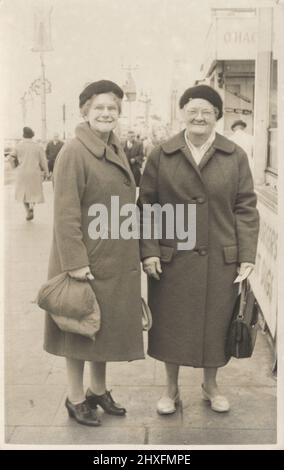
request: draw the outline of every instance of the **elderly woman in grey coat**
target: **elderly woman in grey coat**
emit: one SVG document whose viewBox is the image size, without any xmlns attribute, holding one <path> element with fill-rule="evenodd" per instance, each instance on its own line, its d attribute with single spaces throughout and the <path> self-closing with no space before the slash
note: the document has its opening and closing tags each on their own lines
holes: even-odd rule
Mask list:
<svg viewBox="0 0 284 470">
<path fill-rule="evenodd" d="M 10 154 L 10 160 L 16 169 L 15 197 L 16 201 L 23 203 L 26 211 L 26 220 L 31 221 L 34 217 L 34 208 L 35 204 L 44 202 L 43 187 L 42 181 L 44 176 L 48 175 L 48 169 L 47 162 L 43 148 L 37 143 L 33 141 L 34 133 L 32 129 L 28 127 L 23 127 L 23 140 L 17 144 L 14 150 Z"/>
<path fill-rule="evenodd" d="M 139 243 L 137 239 L 124 239 L 120 236 L 112 238 L 110 228 L 106 223 L 105 232 L 98 237 L 92 234 L 91 225 L 94 205 L 99 204 L 106 209 L 109 221 L 112 219 L 112 196 L 116 196 L 120 206 L 116 210 L 118 215 L 122 205 L 135 204 L 136 186 L 129 164 L 118 139 L 113 132 L 120 114 L 123 95 L 122 89 L 112 81 L 102 80 L 88 85 L 80 96 L 80 110 L 86 121 L 76 128 L 75 138 L 63 147 L 56 162 L 54 172 L 54 234 L 49 267 L 49 278 L 66 271 L 72 278 L 83 281 L 90 275 L 94 278 L 92 283 L 101 311 L 101 327 L 96 336 L 95 342 L 78 334 L 67 333 L 60 330 L 48 314 L 46 316 L 45 339 L 45 350 L 53 354 L 66 357 L 68 385 L 68 397 L 65 404 L 70 416 L 83 425 L 97 426 L 101 423 L 95 412 L 98 405 L 107 413 L 120 416 L 125 415 L 126 409 L 114 401 L 106 386 L 106 363 L 110 361 L 130 361 L 144 358 L 142 332 Z M 90 387 L 85 395 L 83 388 L 83 370 L 85 361 L 90 361 Z"/>
<path fill-rule="evenodd" d="M 162 221 L 161 239 L 141 239 L 141 254 L 144 270 L 149 276 L 149 303 L 153 316 L 153 325 L 149 335 L 149 355 L 165 363 L 167 378 L 167 390 L 158 402 L 157 411 L 161 414 L 174 413 L 179 400 L 178 377 L 180 365 L 204 368 L 204 381 L 202 385 L 203 398 L 210 402 L 212 410 L 219 412 L 228 411 L 230 407 L 228 399 L 220 391 L 216 380 L 218 368 L 224 366 L 228 361 L 225 350 L 226 336 L 239 286 L 234 282 L 239 272 L 238 281 L 245 279 L 251 272 L 255 261 L 259 223 L 252 177 L 246 155 L 241 148 L 215 131 L 216 121 L 222 117 L 222 101 L 220 96 L 212 87 L 201 85 L 186 89 L 179 102 L 186 129 L 154 149 L 148 159 L 141 183 L 139 205 L 141 209 L 144 204 L 171 204 L 176 215 L 177 204 L 187 207 L 189 203 L 196 207 L 196 241 L 190 249 L 180 249 L 176 230 L 174 237 L 168 237 Z M 190 230 L 194 227 L 194 220 L 187 220 Z"/>
</svg>

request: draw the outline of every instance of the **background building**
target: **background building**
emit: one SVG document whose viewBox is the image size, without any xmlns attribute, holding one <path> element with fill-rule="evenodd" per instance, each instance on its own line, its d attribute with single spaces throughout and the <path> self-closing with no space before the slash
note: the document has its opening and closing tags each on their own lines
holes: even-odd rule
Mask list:
<svg viewBox="0 0 284 470">
<path fill-rule="evenodd" d="M 247 133 L 253 135 L 253 173 L 256 191 L 258 196 L 258 207 L 260 214 L 260 231 L 255 272 L 251 279 L 254 291 L 262 314 L 273 340 L 276 341 L 277 307 L 278 292 L 277 279 L 278 239 L 278 154 L 280 148 L 277 131 L 278 127 L 279 106 L 283 107 L 283 98 L 280 102 L 278 84 L 283 82 L 283 61 L 280 62 L 282 32 L 284 21 L 284 2 L 275 0 L 262 3 L 254 2 L 254 8 L 237 8 L 226 8 L 212 7 L 211 14 L 212 20 L 207 37 L 206 55 L 201 66 L 201 78 L 196 82 L 205 82 L 218 90 L 224 101 L 224 116 L 219 122 L 218 131 L 230 137 L 231 133 L 231 123 L 239 118 L 247 123 Z"/>
</svg>

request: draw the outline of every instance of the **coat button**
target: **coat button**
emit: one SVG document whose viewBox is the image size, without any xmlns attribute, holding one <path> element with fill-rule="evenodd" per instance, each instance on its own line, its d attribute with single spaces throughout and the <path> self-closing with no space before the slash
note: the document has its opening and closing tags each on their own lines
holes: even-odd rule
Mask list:
<svg viewBox="0 0 284 470">
<path fill-rule="evenodd" d="M 203 204 L 205 202 L 205 198 L 201 197 L 198 197 L 196 200 L 198 204 Z"/>
<path fill-rule="evenodd" d="M 199 255 L 203 256 L 207 255 L 208 252 L 206 248 L 202 248 L 198 250 L 199 254 Z"/>
</svg>

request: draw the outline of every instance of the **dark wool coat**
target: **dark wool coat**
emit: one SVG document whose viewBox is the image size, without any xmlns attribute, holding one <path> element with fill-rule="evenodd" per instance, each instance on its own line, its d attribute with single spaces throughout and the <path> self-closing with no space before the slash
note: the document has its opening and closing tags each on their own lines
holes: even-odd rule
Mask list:
<svg viewBox="0 0 284 470">
<path fill-rule="evenodd" d="M 135 141 L 134 140 L 132 147 L 130 148 L 127 147 L 127 141 L 124 146 L 124 151 L 128 160 L 129 164 L 134 176 L 137 187 L 139 185 L 141 177 L 141 169 L 143 161 L 143 144 L 139 142 Z M 135 162 L 131 162 L 131 158 L 135 160 Z"/>
<path fill-rule="evenodd" d="M 96 203 L 104 204 L 111 218 L 111 196 L 120 196 L 120 206 L 130 203 L 135 204 L 136 189 L 134 180 L 125 155 L 116 136 L 111 134 L 108 146 L 94 134 L 86 122 L 78 126 L 76 130 L 76 138 L 63 147 L 56 161 L 54 176 L 54 235 L 49 264 L 49 279 L 59 273 L 89 265 L 95 278 L 94 288 L 101 310 L 101 330 L 97 333 L 95 342 L 82 336 L 63 332 L 57 327 L 49 315 L 46 316 L 44 349 L 53 354 L 91 361 L 127 361 L 143 358 L 142 319 L 139 244 L 138 240 L 111 239 L 108 232 L 108 239 L 92 239 L 88 233 L 89 224 L 95 218 L 88 215 L 89 207 Z"/>
<path fill-rule="evenodd" d="M 242 149 L 218 133 L 211 147 L 197 166 L 185 141 L 184 131 L 154 149 L 148 159 L 141 183 L 139 206 L 146 203 L 196 204 L 196 244 L 194 249 L 186 251 L 177 251 L 177 239 L 168 239 L 164 233 L 161 240 L 141 240 L 141 257 L 157 256 L 161 258 L 162 272 L 160 281 L 149 279 L 149 303 L 153 316 L 153 326 L 149 334 L 149 355 L 166 362 L 197 367 L 217 367 L 225 365 L 228 360 L 225 354 L 225 343 L 227 331 L 237 293 L 237 287 L 233 282 L 237 274 L 238 264 L 242 262 L 255 262 L 259 221 L 252 178 L 246 155 Z"/>
</svg>

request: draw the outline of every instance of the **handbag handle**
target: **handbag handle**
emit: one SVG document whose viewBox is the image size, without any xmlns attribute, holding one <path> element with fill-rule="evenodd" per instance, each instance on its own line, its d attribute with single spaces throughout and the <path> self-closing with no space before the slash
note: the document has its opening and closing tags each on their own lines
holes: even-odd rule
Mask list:
<svg viewBox="0 0 284 470">
<path fill-rule="evenodd" d="M 238 319 L 243 320 L 244 318 L 244 312 L 246 303 L 247 293 L 249 288 L 247 279 L 246 279 L 242 281 L 241 280 L 240 287 L 241 291 L 240 304 L 239 312 L 237 316 Z"/>
</svg>

